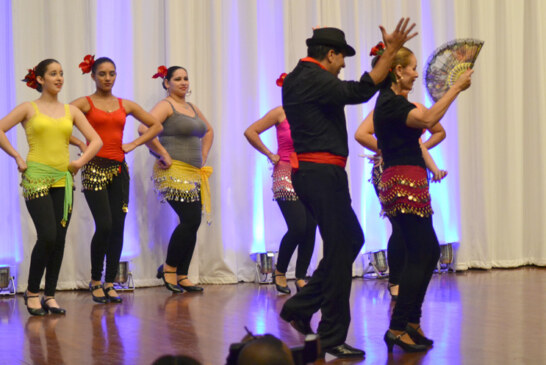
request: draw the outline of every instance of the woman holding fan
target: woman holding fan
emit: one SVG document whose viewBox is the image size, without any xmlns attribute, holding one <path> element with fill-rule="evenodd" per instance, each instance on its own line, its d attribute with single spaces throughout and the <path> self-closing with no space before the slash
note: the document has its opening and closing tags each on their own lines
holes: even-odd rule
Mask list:
<svg viewBox="0 0 546 365">
<path fill-rule="evenodd" d="M 381 89 L 374 111 L 374 129 L 384 162 L 384 169 L 378 188 L 384 214 L 399 227 L 406 248 L 406 263 L 401 274 L 399 296 L 393 311 L 389 329 L 385 334 L 384 339 L 390 352 L 395 344 L 409 352 L 424 351 L 434 343 L 428 339 L 420 327 L 421 309 L 428 285 L 439 256 L 439 246 L 432 222 L 432 214 L 425 162 L 419 139 L 424 128 L 429 129 L 436 125 L 459 94 L 470 86 L 471 70 L 464 72 L 444 96 L 429 109 L 417 107 L 408 101 L 404 95 L 411 89 L 418 76 L 416 58 L 411 50 L 402 46 L 391 65 L 390 76 L 380 85 Z M 377 54 L 373 63 L 382 55 Z"/>
<path fill-rule="evenodd" d="M 122 299 L 112 286 L 118 270 L 123 244 L 124 225 L 129 199 L 129 174 L 124 155 L 130 152 L 140 145 L 155 137 L 163 129 L 158 121 L 137 104 L 129 100 L 116 97 L 112 92 L 117 76 L 115 63 L 109 58 L 103 57 L 94 60 L 94 56 L 88 55 L 80 65 L 84 74 L 90 72 L 97 90 L 92 95 L 79 98 L 71 103 L 84 113 L 91 124 L 105 143 L 96 156 L 82 168 L 82 182 L 83 192 L 95 222 L 95 232 L 91 241 L 91 280 L 89 286 L 94 301 L 98 303 L 106 303 L 110 302 L 121 303 Z M 123 144 L 123 134 L 127 115 L 131 115 L 150 129 L 130 143 Z M 86 144 L 72 136 L 71 143 L 79 146 L 82 151 L 86 150 Z M 104 283 L 101 283 L 105 258 L 106 264 Z M 163 155 L 164 161 L 169 161 L 169 155 Z"/>
<path fill-rule="evenodd" d="M 401 233 L 398 225 L 389 218 L 392 228 L 391 235 L 388 241 L 387 251 L 387 255 L 389 270 L 389 276 L 388 289 L 392 299 L 396 301 L 398 297 L 400 277 L 405 261 L 405 247 Z M 376 139 L 374 135 L 375 133 L 373 122 L 374 111 L 372 110 L 358 128 L 355 134 L 355 138 L 361 145 L 375 153 L 370 159 L 374 164 L 372 171 L 372 176 L 370 180 L 374 187 L 375 192 L 379 196 L 378 185 L 381 179 L 381 175 L 383 170 L 383 159 Z M 434 147 L 444 140 L 446 135 L 444 128 L 439 122 L 428 131 L 432 134 L 425 142 L 419 140 L 424 161 L 427 168 L 432 174 L 432 182 L 440 182 L 447 175 L 447 171 L 439 170 L 428 150 Z M 384 46 L 381 41 L 377 46 L 373 48 L 371 54 L 375 56 L 382 53 Z M 412 90 L 402 89 L 401 94 L 407 99 L 408 93 Z M 419 103 L 413 103 L 423 111 L 425 107 Z M 424 134 L 426 129 L 422 129 Z"/>
</svg>

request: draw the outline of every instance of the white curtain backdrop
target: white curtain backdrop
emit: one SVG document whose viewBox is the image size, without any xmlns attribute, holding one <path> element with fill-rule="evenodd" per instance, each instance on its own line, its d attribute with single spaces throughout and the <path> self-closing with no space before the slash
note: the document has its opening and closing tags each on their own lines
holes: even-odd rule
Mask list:
<svg viewBox="0 0 546 365">
<path fill-rule="evenodd" d="M 280 90 L 274 82 L 282 72 L 289 72 L 306 53 L 305 40 L 316 26 L 334 26 L 343 29 L 358 55 L 347 59 L 341 79 L 356 79 L 370 67 L 369 49 L 380 40 L 379 24 L 391 31 L 400 17 L 411 16 L 420 34 L 407 45 L 416 53 L 420 71 L 435 48 L 454 38 L 477 38 L 486 41 L 475 68 L 472 87 L 461 95 L 442 122 L 447 131 L 447 139 L 431 153 L 440 167 L 450 171 L 446 180 L 431 187 L 435 226 L 440 242 L 456 242 L 456 269 L 508 267 L 527 264 L 546 265 L 546 194 L 543 187 L 546 176 L 546 107 L 545 73 L 546 55 L 546 4 L 541 0 L 404 0 L 304 0 L 115 0 L 21 0 L 0 2 L 0 118 L 18 104 L 39 97 L 21 81 L 27 70 L 46 57 L 60 60 L 65 73 L 65 85 L 59 99 L 66 102 L 95 91 L 91 79 L 77 68 L 84 55 L 108 56 L 116 62 L 118 74 L 114 94 L 135 101 L 149 111 L 165 94 L 159 81 L 151 78 L 159 65 L 187 67 L 193 92 L 189 100 L 199 107 L 214 127 L 215 137 L 208 163 L 215 169 L 211 179 L 213 206 L 213 224 L 202 223 L 189 277 L 201 283 L 231 283 L 254 280 L 254 265 L 248 253 L 277 249 L 286 227 L 276 204 L 272 200 L 270 170 L 265 158 L 251 148 L 242 135 L 247 126 L 281 103 Z M 150 176 L 153 159 L 143 146 L 127 156 L 131 175 L 130 211 L 127 217 L 123 258 L 129 261 L 137 286 L 158 285 L 154 270 L 164 261 L 169 236 L 178 222 L 170 206 L 159 203 L 151 187 Z M 0 154 L 2 205 L 0 212 L 0 264 L 10 265 L 16 273 L 19 291 L 26 289 L 30 254 L 37 236 L 18 187 L 19 178 L 14 161 L 5 154 Z M 364 150 L 352 138 L 357 127 L 374 105 L 375 98 L 365 105 L 346 107 L 350 142 L 349 172 L 353 204 L 367 237 L 363 252 L 385 249 L 390 230 L 389 223 L 379 217 L 379 205 L 369 182 L 370 165 L 359 156 Z M 85 288 L 90 278 L 89 245 L 95 226 L 76 177 L 75 203 L 59 283 L 60 289 Z M 7 135 L 24 156 L 28 149 L 22 126 L 17 126 Z M 409 99 L 432 105 L 421 83 L 417 83 Z M 129 118 L 125 132 L 125 140 L 135 139 L 137 122 Z M 275 149 L 275 132 L 269 131 L 262 136 L 271 149 Z M 319 237 L 310 273 L 322 255 Z M 365 265 L 358 259 L 354 267 L 355 276 L 362 274 Z"/>
</svg>

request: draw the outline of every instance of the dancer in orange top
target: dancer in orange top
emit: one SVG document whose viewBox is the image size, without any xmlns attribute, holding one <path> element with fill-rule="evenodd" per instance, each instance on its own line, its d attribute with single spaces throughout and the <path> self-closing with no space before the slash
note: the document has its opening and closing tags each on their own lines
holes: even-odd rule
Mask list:
<svg viewBox="0 0 546 365">
<path fill-rule="evenodd" d="M 93 127 L 102 138 L 104 145 L 94 158 L 82 168 L 82 185 L 84 194 L 94 219 L 96 228 L 91 244 L 91 281 L 89 286 L 94 301 L 100 303 L 114 302 L 119 303 L 123 301 L 112 286 L 117 273 L 123 245 L 123 233 L 129 195 L 129 175 L 125 155 L 140 145 L 155 137 L 163 128 L 158 121 L 137 104 L 129 100 L 118 98 L 113 95 L 112 91 L 116 78 L 116 66 L 111 59 L 104 57 L 94 60 L 92 56 L 87 56 L 80 66 L 85 73 L 91 71 L 91 79 L 95 82 L 96 90 L 94 94 L 76 99 L 71 103 L 83 112 Z M 131 115 L 148 127 L 147 132 L 126 145 L 122 142 L 125 123 L 127 115 Z M 85 152 L 86 144 L 73 136 L 70 141 Z M 104 284 L 102 284 L 103 263 L 106 257 L 106 266 Z M 162 158 L 165 163 L 169 165 L 170 157 L 166 153 Z"/>
</svg>

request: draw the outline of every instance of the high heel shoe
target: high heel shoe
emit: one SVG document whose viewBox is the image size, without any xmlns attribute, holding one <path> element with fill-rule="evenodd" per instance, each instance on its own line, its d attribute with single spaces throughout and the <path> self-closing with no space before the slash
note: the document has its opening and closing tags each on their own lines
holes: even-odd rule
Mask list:
<svg viewBox="0 0 546 365">
<path fill-rule="evenodd" d="M 305 285 L 304 286 L 300 286 L 298 285 L 298 281 L 301 280 L 305 281 L 305 279 L 301 278 L 296 278 L 295 286 L 296 288 L 296 292 L 298 293 L 302 290 Z"/>
<path fill-rule="evenodd" d="M 408 332 L 404 332 L 399 335 L 395 335 L 388 329 L 384 336 L 384 340 L 388 348 L 388 352 L 391 353 L 393 350 L 394 345 L 397 345 L 406 352 L 420 352 L 425 351 L 429 348 L 427 346 L 419 344 L 412 344 L 402 341 L 401 337 Z"/>
<path fill-rule="evenodd" d="M 66 310 L 64 308 L 56 307 L 52 307 L 47 304 L 47 302 L 54 299 L 54 297 L 47 297 L 47 299 L 44 297 L 42 297 L 41 302 L 42 307 L 45 311 L 47 313 L 48 311 L 52 313 L 53 314 L 59 314 L 63 315 L 66 314 Z"/>
<path fill-rule="evenodd" d="M 158 267 L 156 276 L 158 279 L 162 279 L 166 288 L 171 291 L 175 293 L 182 293 L 183 289 L 177 284 L 172 284 L 167 282 L 165 278 L 165 273 L 172 273 L 176 274 L 176 271 L 172 272 L 165 272 L 163 268 L 163 264 Z"/>
<path fill-rule="evenodd" d="M 183 289 L 188 292 L 203 292 L 204 290 L 204 288 L 199 286 L 193 285 L 189 286 L 185 286 L 181 284 L 181 282 L 189 278 L 187 276 L 183 276 L 182 278 L 178 280 L 178 285 Z"/>
<path fill-rule="evenodd" d="M 105 304 L 109 302 L 108 297 L 106 296 L 96 296 L 92 293 L 96 290 L 101 289 L 103 288 L 101 284 L 93 286 L 91 281 L 89 284 L 89 289 L 91 292 L 93 301 L 94 301 L 101 304 Z"/>
<path fill-rule="evenodd" d="M 32 308 L 28 307 L 28 299 L 31 298 L 36 298 L 39 296 L 37 295 L 28 296 L 27 292 L 26 290 L 23 294 L 24 302 L 25 306 L 26 306 L 28 311 L 31 315 L 38 316 L 43 316 L 47 314 L 47 311 L 42 308 L 43 307 L 37 308 Z"/>
<path fill-rule="evenodd" d="M 434 342 L 433 340 L 426 337 L 419 332 L 420 326 L 416 328 L 413 327 L 407 324 L 406 331 L 413 341 L 417 344 L 424 345 L 430 347 L 432 347 Z"/>
<path fill-rule="evenodd" d="M 122 303 L 123 299 L 119 296 L 113 296 L 108 294 L 111 290 L 115 290 L 113 286 L 108 286 L 110 287 L 103 287 L 103 288 L 105 295 L 110 302 L 117 303 Z"/>
<path fill-rule="evenodd" d="M 273 281 L 275 285 L 276 289 L 279 293 L 286 294 L 290 294 L 291 292 L 290 288 L 286 285 L 287 286 L 282 286 L 278 284 L 277 285 L 276 278 L 279 277 L 285 277 L 285 274 L 277 274 L 274 272 L 273 271 L 272 278 L 273 276 Z"/>
<path fill-rule="evenodd" d="M 388 290 L 391 297 L 391 300 L 396 301 L 398 299 L 398 295 L 394 295 L 393 292 L 392 288 L 400 286 L 398 285 L 400 284 L 396 284 L 388 283 Z"/>
</svg>

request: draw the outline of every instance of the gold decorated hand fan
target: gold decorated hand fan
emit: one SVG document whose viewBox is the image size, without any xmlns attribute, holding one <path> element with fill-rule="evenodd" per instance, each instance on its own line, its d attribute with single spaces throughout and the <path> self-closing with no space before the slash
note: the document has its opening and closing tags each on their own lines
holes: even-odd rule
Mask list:
<svg viewBox="0 0 546 365">
<path fill-rule="evenodd" d="M 449 89 L 456 81 L 462 73 L 473 66 L 484 43 L 483 41 L 474 39 L 456 39 L 441 46 L 430 57 L 426 65 L 424 83 L 429 94 L 434 101 L 438 101 Z"/>
</svg>

